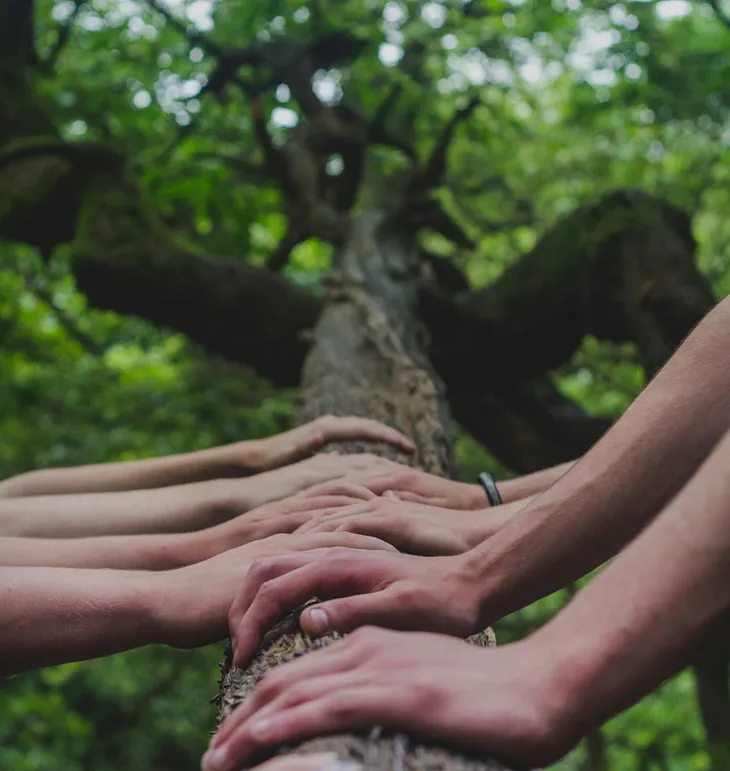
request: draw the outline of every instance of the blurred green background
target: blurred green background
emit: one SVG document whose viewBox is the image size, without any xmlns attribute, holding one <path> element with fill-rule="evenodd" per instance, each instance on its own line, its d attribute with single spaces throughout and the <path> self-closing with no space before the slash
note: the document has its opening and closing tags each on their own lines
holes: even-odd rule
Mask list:
<svg viewBox="0 0 730 771">
<path fill-rule="evenodd" d="M 730 291 L 730 148 L 730 21 L 730 2 L 568 0 L 383 2 L 379 0 L 177 0 L 166 7 L 187 26 L 231 46 L 307 32 L 316 23 L 349 30 L 371 43 L 346 83 L 364 110 L 373 111 L 383 96 L 378 79 L 383 70 L 404 70 L 414 40 L 425 46 L 422 71 L 427 89 L 406 88 L 406 96 L 420 103 L 419 134 L 426 147 L 466 91 L 479 93 L 486 107 L 455 139 L 449 173 L 453 191 L 462 183 L 472 192 L 456 201 L 478 244 L 473 251 L 450 254 L 476 287 L 485 286 L 534 244 L 547 227 L 578 205 L 616 188 L 636 187 L 664 197 L 692 214 L 699 264 L 721 298 Z M 46 262 L 26 244 L 0 243 L 0 477 L 34 468 L 154 456 L 274 433 L 291 424 L 297 394 L 278 390 L 244 367 L 212 357 L 175 332 L 90 308 L 75 287 L 64 247 Z M 66 139 L 111 139 L 127 154 L 168 224 L 215 255 L 241 255 L 261 265 L 284 233 L 278 193 L 269 183 L 250 185 L 244 169 L 220 159 L 244 153 L 252 146 L 248 105 L 235 95 L 227 105 L 197 94 L 213 66 L 207 55 L 141 0 L 91 0 L 87 3 L 36 1 L 36 42 L 40 54 L 52 52 L 62 27 L 72 22 L 69 38 L 38 85 Z M 195 652 L 146 649 L 100 661 L 54 668 L 0 682 L 0 769 L 19 771 L 189 771 L 195 770 L 213 720 L 219 646 Z M 564 771 L 700 771 L 711 768 L 691 674 L 684 673 L 615 721 L 556 767 Z M 640 390 L 645 380 L 632 346 L 607 345 L 588 338 L 569 364 L 552 375 L 561 390 L 592 414 L 618 417 Z M 291 280 L 318 291 L 328 264 L 329 248 L 309 242 L 296 249 L 285 274 Z M 496 628 L 502 641 L 525 635 L 568 599 L 568 590 L 508 618 Z M 484 449 L 462 433 L 457 451 L 464 479 L 487 466 L 508 475 Z M 271 129 L 282 134 L 298 120 L 285 88 L 276 90 Z M 338 99 L 345 77 L 337 70 L 322 73 L 318 87 L 324 98 Z M 443 243 L 431 236 L 430 247 L 445 252 Z"/>
</svg>

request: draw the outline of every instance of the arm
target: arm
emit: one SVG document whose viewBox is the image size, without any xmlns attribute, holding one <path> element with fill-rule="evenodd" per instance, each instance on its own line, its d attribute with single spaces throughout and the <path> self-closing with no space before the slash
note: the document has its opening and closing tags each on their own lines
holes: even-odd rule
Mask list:
<svg viewBox="0 0 730 771">
<path fill-rule="evenodd" d="M 324 416 L 305 425 L 266 439 L 239 442 L 194 452 L 146 460 L 99 464 L 63 469 L 46 469 L 29 472 L 0 482 L 0 497 L 37 496 L 147 489 L 165 487 L 218 478 L 235 477 L 274 469 L 303 459 L 319 450 L 328 442 L 349 439 L 363 439 L 390 443 L 410 453 L 413 449 L 413 443 L 398 431 L 372 420 L 353 417 Z"/>
<path fill-rule="evenodd" d="M 535 496 L 544 492 L 575 466 L 576 461 L 571 461 L 566 463 L 520 477 L 498 482 L 497 487 L 505 504 Z"/>
<path fill-rule="evenodd" d="M 313 514 L 297 531 L 298 533 L 315 532 L 351 532 L 380 538 L 406 553 L 432 556 L 460 554 L 468 551 L 494 535 L 505 523 L 530 502 L 528 498 L 481 510 L 456 510 L 418 503 L 413 503 L 386 496 L 371 499 L 367 501 L 327 508 Z"/>
<path fill-rule="evenodd" d="M 455 481 L 402 465 L 397 465 L 376 474 L 354 475 L 333 483 L 313 487 L 304 494 L 309 495 L 340 494 L 353 485 L 366 489 L 376 495 L 386 494 L 407 502 L 463 511 L 483 510 L 488 504 L 485 492 L 481 485 Z M 568 471 L 575 463 L 571 462 L 525 476 L 501 482 L 497 485 L 504 504 L 517 504 L 522 501 L 526 504 L 532 497 L 543 492 Z"/>
<path fill-rule="evenodd" d="M 724 300 L 702 321 L 673 357 L 611 430 L 564 476 L 504 526 L 494 537 L 469 553 L 473 569 L 483 591 L 482 617 L 493 621 L 567 585 L 612 557 L 647 525 L 695 472 L 730 426 L 730 300 Z"/>
<path fill-rule="evenodd" d="M 425 630 L 465 635 L 568 584 L 606 561 L 637 535 L 689 479 L 728 428 L 730 410 L 730 300 L 725 300 L 707 316 L 622 418 L 567 474 L 500 528 L 491 538 L 462 556 L 426 558 L 407 555 L 300 555 L 298 565 L 273 561 L 256 567 L 245 582 L 233 612 L 238 641 L 237 654 L 243 659 L 260 640 L 274 612 L 293 607 L 312 597 L 335 598 L 346 583 L 349 597 L 328 600 L 305 610 L 300 621 L 308 634 L 321 634 L 332 629 L 346 632 L 366 622 L 399 629 Z M 259 595 L 258 589 L 265 581 L 268 592 Z"/>
<path fill-rule="evenodd" d="M 730 634 L 730 533 L 727 514 L 730 509 L 730 437 L 729 433 L 694 478 L 663 512 L 616 560 L 560 613 L 532 637 L 506 648 L 484 651 L 436 635 L 398 634 L 378 629 L 360 630 L 346 640 L 277 669 L 223 723 L 202 763 L 205 771 L 232 771 L 269 746 L 378 724 L 396 731 L 405 730 L 507 759 L 526 767 L 545 767 L 569 752 L 583 736 L 635 702 L 692 661 L 705 644 Z"/>
<path fill-rule="evenodd" d="M 80 538 L 91 536 L 178 532 L 197 530 L 217 524 L 274 500 L 288 497 L 311 485 L 356 471 L 383 467 L 389 462 L 368 454 L 342 456 L 329 454 L 316 456 L 292 465 L 244 479 L 206 481 L 151 490 L 132 490 L 119 492 L 9 498 L 0 498 L 0 535 L 11 536 L 55 538 Z"/>
<path fill-rule="evenodd" d="M 331 496 L 319 498 L 304 498 L 292 497 L 271 503 L 219 525 L 191 533 L 174 533 L 66 538 L 0 537 L 0 565 L 80 568 L 106 568 L 130 570 L 169 570 L 201 562 L 224 552 L 274 535 L 291 533 L 314 516 L 320 510 L 352 503 L 352 499 Z"/>
<path fill-rule="evenodd" d="M 63 568 L 0 567 L 0 677 L 44 666 L 98 657 L 153 643 L 162 643 L 186 648 L 212 643 L 226 636 L 228 611 L 242 580 L 256 557 L 322 548 L 344 543 L 359 549 L 391 549 L 387 545 L 373 539 L 349 535 L 347 539 L 328 534 L 305 536 L 277 536 L 232 550 L 192 566 L 158 573 L 124 570 L 94 570 Z"/>
<path fill-rule="evenodd" d="M 159 604 L 164 593 L 161 583 L 156 580 L 156 575 L 129 571 L 96 571 L 44 568 L 16 568 L 0 567 L 0 622 L 3 632 L 0 642 L 0 676 L 6 676 L 34 668 L 66 662 L 93 658 L 164 640 Z"/>
</svg>

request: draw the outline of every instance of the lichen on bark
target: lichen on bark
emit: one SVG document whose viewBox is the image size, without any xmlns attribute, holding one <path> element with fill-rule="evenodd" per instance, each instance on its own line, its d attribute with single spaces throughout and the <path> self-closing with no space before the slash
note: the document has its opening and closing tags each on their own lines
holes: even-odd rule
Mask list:
<svg viewBox="0 0 730 771">
<path fill-rule="evenodd" d="M 301 418 L 302 422 L 324 414 L 354 414 L 379 419 L 411 435 L 418 448 L 411 458 L 387 446 L 376 448 L 378 453 L 448 477 L 453 471 L 452 437 L 444 388 L 424 353 L 427 336 L 419 320 L 416 307 L 420 271 L 419 250 L 411 233 L 401 229 L 395 217 L 376 212 L 359 216 L 353 222 L 350 237 L 337 253 L 328 284 L 326 304 L 313 333 L 313 346 L 304 367 Z M 278 747 L 278 753 L 333 751 L 342 759 L 355 761 L 374 771 L 426 770 L 443 771 L 501 771 L 506 768 L 494 759 L 463 753 L 373 726 L 366 731 L 316 738 L 293 747 Z M 251 693 L 257 683 L 269 670 L 311 650 L 336 643 L 337 635 L 314 641 L 302 634 L 295 612 L 270 633 L 245 671 L 231 668 L 228 656 L 222 667 L 219 720 Z M 475 645 L 494 645 L 491 629 L 470 639 Z M 373 450 L 372 446 L 352 442 L 335 445 L 341 451 Z"/>
</svg>

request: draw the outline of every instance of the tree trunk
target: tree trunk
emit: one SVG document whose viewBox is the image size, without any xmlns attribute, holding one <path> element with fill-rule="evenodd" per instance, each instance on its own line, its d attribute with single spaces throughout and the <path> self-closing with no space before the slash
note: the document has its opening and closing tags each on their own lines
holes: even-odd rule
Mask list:
<svg viewBox="0 0 730 771">
<path fill-rule="evenodd" d="M 304 368 L 302 422 L 326 413 L 362 415 L 382 420 L 412 435 L 418 447 L 413 463 L 435 474 L 449 475 L 453 471 L 452 440 L 444 389 L 422 351 L 426 335 L 415 313 L 420 268 L 418 250 L 412 237 L 381 213 L 369 213 L 354 220 L 349 241 L 339 250 L 328 286 L 328 298 L 314 333 L 314 344 Z M 415 768 L 494 771 L 506 768 L 493 759 L 471 756 L 412 740 L 407 735 L 382 732 L 375 725 L 369 732 L 313 739 L 297 747 L 296 751 L 336 751 L 339 757 L 365 764 L 369 770 Z M 224 662 L 219 719 L 223 719 L 238 702 L 245 698 L 268 671 L 298 654 L 331 643 L 337 636 L 318 641 L 303 637 L 293 615 L 269 635 L 257 656 L 245 671 L 230 668 L 230 660 Z M 489 629 L 471 641 L 484 647 L 495 643 Z M 377 451 L 398 461 L 410 460 L 384 446 Z M 340 450 L 352 452 L 362 449 L 356 442 L 337 446 Z M 293 751 L 290 746 L 279 751 Z"/>
</svg>

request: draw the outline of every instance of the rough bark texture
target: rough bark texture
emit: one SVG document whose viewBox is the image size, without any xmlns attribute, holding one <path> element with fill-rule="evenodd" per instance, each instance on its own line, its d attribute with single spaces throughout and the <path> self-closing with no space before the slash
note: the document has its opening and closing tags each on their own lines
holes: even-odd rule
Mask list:
<svg viewBox="0 0 730 771">
<path fill-rule="evenodd" d="M 451 439 L 444 390 L 423 352 L 425 334 L 415 312 L 419 266 L 417 245 L 383 215 L 369 214 L 354 220 L 351 238 L 340 251 L 330 279 L 326 305 L 315 331 L 315 342 L 304 369 L 302 421 L 327 413 L 362 415 L 382 420 L 410 434 L 419 446 L 413 463 L 431 472 L 448 476 L 452 471 Z M 340 758 L 361 762 L 371 771 L 398 771 L 402 769 L 465 771 L 496 771 L 506 768 L 491 758 L 470 756 L 413 740 L 406 735 L 387 733 L 375 727 L 368 732 L 320 738 L 300 745 L 295 750 L 307 752 L 335 750 Z M 224 663 L 221 690 L 221 719 L 252 690 L 259 679 L 274 667 L 308 651 L 335 642 L 336 636 L 318 642 L 303 636 L 293 615 L 270 634 L 252 663 L 243 671 L 231 669 L 229 660 Z M 490 630 L 471 641 L 482 646 L 495 644 Z M 385 446 L 380 453 L 399 460 L 407 460 Z M 337 449 L 357 451 L 358 443 L 349 443 Z"/>
</svg>

